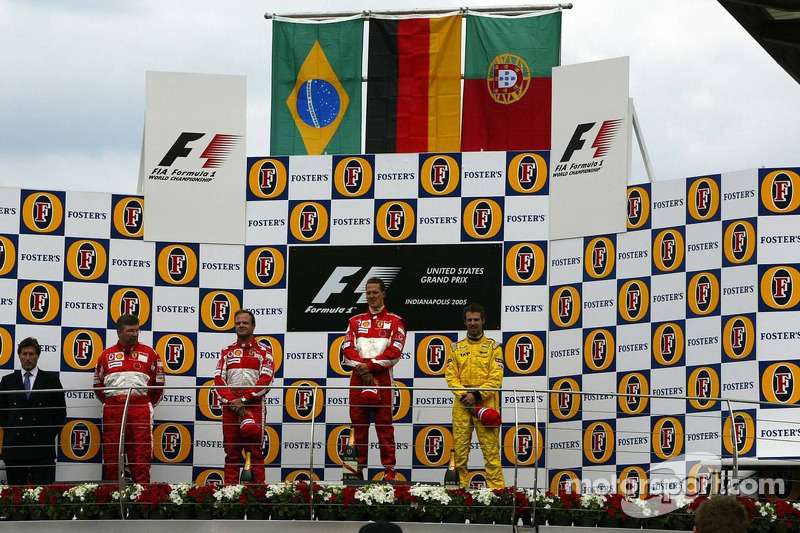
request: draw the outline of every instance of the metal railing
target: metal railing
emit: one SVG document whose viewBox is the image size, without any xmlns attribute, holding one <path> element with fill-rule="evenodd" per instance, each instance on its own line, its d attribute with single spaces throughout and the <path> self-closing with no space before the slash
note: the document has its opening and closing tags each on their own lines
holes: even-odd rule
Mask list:
<svg viewBox="0 0 800 533">
<path fill-rule="evenodd" d="M 550 421 L 551 403 L 561 395 L 581 398 L 581 407 L 577 417 L 585 421 L 599 421 L 616 418 L 618 422 L 636 417 L 618 418 L 620 408 L 594 407 L 592 398 L 600 395 L 607 400 L 611 398 L 616 405 L 620 398 L 650 402 L 649 415 L 640 415 L 641 418 L 674 414 L 682 415 L 687 423 L 691 420 L 698 425 L 718 423 L 720 430 L 719 439 L 730 439 L 729 458 L 721 453 L 717 467 L 729 471 L 726 490 L 737 493 L 740 483 L 740 444 L 744 438 L 760 446 L 775 447 L 795 443 L 800 450 L 800 440 L 784 436 L 800 436 L 800 419 L 796 416 L 779 416 L 783 410 L 798 407 L 744 399 L 717 397 L 674 396 L 562 390 L 505 388 L 485 390 L 500 392 L 501 400 L 510 399 L 501 411 L 507 413 L 503 432 L 514 431 L 515 439 L 519 434 L 520 426 L 533 423 L 531 447 L 534 459 L 521 466 L 520 454 L 524 450 L 515 442 L 513 453 L 508 454 L 501 440 L 501 458 L 505 455 L 507 468 L 513 471 L 512 483 L 508 486 L 547 489 L 549 485 L 540 483 L 541 469 L 554 469 L 551 456 L 559 450 L 553 447 L 554 435 L 579 433 L 578 443 L 583 443 L 583 426 L 574 429 L 567 424 Z M 292 386 L 273 386 L 265 397 L 273 399 L 267 409 L 273 420 L 267 420 L 267 427 L 282 424 L 283 416 L 277 423 L 275 413 L 284 411 L 289 394 L 304 388 L 310 391 L 307 420 L 298 420 L 298 424 L 308 423 L 308 439 L 300 448 L 307 448 L 309 454 L 304 460 L 301 453 L 284 454 L 279 466 L 306 470 L 308 480 L 324 483 L 340 483 L 337 458 L 327 457 L 321 462 L 315 453 L 317 448 L 326 449 L 327 437 L 319 438 L 320 417 L 315 414 L 323 407 L 344 409 L 347 405 L 329 404 L 319 405 L 320 398 L 331 398 L 352 388 L 348 386 L 314 386 L 302 387 Z M 414 439 L 414 426 L 447 425 L 450 414 L 432 410 L 450 409 L 452 404 L 446 401 L 436 401 L 432 406 L 422 402 L 409 402 L 407 420 L 395 422 L 396 433 L 410 427 L 412 431 L 404 431 L 413 438 L 403 437 L 412 457 L 416 454 Z M 741 425 L 724 423 L 729 417 L 738 415 L 746 409 L 754 410 L 768 406 L 775 415 L 769 417 L 762 408 L 753 423 L 773 426 L 781 423 L 787 430 L 764 431 L 761 435 L 743 435 Z M 121 495 L 125 493 L 126 479 L 124 474 L 126 437 L 125 427 L 129 411 L 129 397 L 124 405 L 120 431 L 117 481 Z M 413 477 L 419 477 L 422 482 L 435 482 L 434 475 L 439 476 L 446 465 L 444 461 L 428 467 L 416 466 L 412 459 L 410 463 L 398 464 L 398 469 L 407 472 L 413 470 Z M 100 402 L 94 405 L 76 404 L 68 406 L 68 419 L 100 419 Z M 85 469 L 78 475 L 74 470 L 86 464 L 79 461 L 59 462 L 59 479 L 69 482 L 98 480 L 85 479 Z M 800 459 L 789 458 L 769 460 L 748 458 L 746 469 L 752 470 L 763 464 L 789 469 L 800 467 Z M 441 398 L 441 394 L 453 396 L 449 390 L 438 387 L 404 387 L 416 398 Z M 217 386 L 165 386 L 160 388 L 171 391 L 193 391 L 195 406 L 202 391 L 207 391 L 210 399 Z M 627 455 L 647 454 L 648 460 L 612 462 L 607 472 L 612 475 L 617 474 L 617 464 L 651 463 L 649 446 L 644 451 L 626 450 Z M 636 429 L 613 433 L 618 443 L 624 434 L 632 438 L 650 435 L 650 430 Z M 344 412 L 341 419 L 331 420 L 329 415 L 324 426 L 352 425 Z M 653 401 L 676 403 L 675 408 L 663 413 L 664 408 L 652 409 Z M 203 426 L 220 425 L 220 420 L 195 420 L 195 433 Z M 709 405 L 719 403 L 706 410 L 694 411 L 686 407 L 693 401 Z M 162 463 L 157 466 L 157 478 L 168 479 L 175 476 L 165 475 L 170 465 Z M 318 478 L 317 473 L 327 467 L 335 470 L 335 479 Z M 167 414 L 171 408 L 181 407 L 163 401 L 156 409 L 156 413 Z M 75 396 L 89 396 L 83 393 L 93 389 L 65 389 Z M 534 399 L 530 404 L 519 402 L 519 398 Z M 581 469 L 580 454 L 577 464 L 572 465 L 574 469 Z M 220 453 L 218 465 L 224 463 L 224 455 Z M 510 403 L 513 416 L 509 417 L 507 408 Z M 20 391 L 0 391 L 1 395 Z M 33 390 L 33 394 L 52 391 Z M 544 428 L 544 437 L 540 436 L 539 428 Z M 281 391 L 276 403 L 276 391 Z M 314 504 L 312 497 L 310 504 L 312 512 Z M 208 405 L 210 410 L 220 407 Z M 392 387 L 393 392 L 397 394 L 398 388 Z M 192 395 L 179 395 L 186 399 Z M 724 427 L 728 433 L 721 434 Z"/>
</svg>

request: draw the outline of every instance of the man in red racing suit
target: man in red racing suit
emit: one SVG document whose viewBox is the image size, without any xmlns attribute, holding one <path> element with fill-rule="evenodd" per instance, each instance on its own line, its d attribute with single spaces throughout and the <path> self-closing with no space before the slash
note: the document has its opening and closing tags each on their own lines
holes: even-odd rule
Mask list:
<svg viewBox="0 0 800 533">
<path fill-rule="evenodd" d="M 222 404 L 223 446 L 225 453 L 225 477 L 224 481 L 226 485 L 239 483 L 240 469 L 243 465 L 243 451 L 249 451 L 251 455 L 251 465 L 255 484 L 265 484 L 265 470 L 263 450 L 266 409 L 264 405 L 264 399 L 273 378 L 274 367 L 273 356 L 270 349 L 255 340 L 254 334 L 255 322 L 254 314 L 247 310 L 238 310 L 233 317 L 238 340 L 222 350 L 215 372 L 215 385 L 222 388 L 216 389 Z M 259 435 L 254 441 L 241 433 L 240 422 L 244 417 L 251 418 L 260 430 Z"/>
<path fill-rule="evenodd" d="M 345 338 L 342 345 L 343 364 L 352 368 L 351 387 L 390 387 L 392 383 L 392 368 L 401 356 L 406 334 L 404 322 L 401 317 L 387 311 L 384 305 L 385 295 L 385 283 L 379 278 L 370 278 L 365 285 L 368 311 L 350 318 Z M 395 469 L 396 465 L 394 431 L 392 423 L 392 388 L 374 389 L 351 388 L 349 393 L 350 417 L 353 425 L 360 472 L 368 461 L 368 438 L 370 419 L 373 414 L 378 439 L 381 461 L 385 470 L 383 480 L 394 481 L 396 477 Z"/>
<path fill-rule="evenodd" d="M 95 395 L 102 403 L 103 479 L 110 481 L 119 479 L 119 437 L 126 400 L 130 395 L 125 428 L 125 452 L 133 483 L 150 483 L 150 464 L 153 454 L 153 444 L 152 431 L 154 406 L 161 400 L 163 389 L 147 389 L 146 386 L 164 386 L 165 380 L 161 359 L 152 348 L 138 342 L 139 322 L 136 316 L 124 314 L 117 321 L 118 343 L 103 352 L 96 365 L 93 384 Z M 105 387 L 127 387 L 121 390 L 110 390 Z"/>
</svg>

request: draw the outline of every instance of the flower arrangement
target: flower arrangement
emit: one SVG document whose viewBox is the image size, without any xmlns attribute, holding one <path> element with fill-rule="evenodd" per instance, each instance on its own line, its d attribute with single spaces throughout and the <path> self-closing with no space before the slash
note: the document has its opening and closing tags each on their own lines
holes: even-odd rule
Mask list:
<svg viewBox="0 0 800 533">
<path fill-rule="evenodd" d="M 409 488 L 409 492 L 412 497 L 416 498 L 416 508 L 420 517 L 424 521 L 440 521 L 444 513 L 444 509 L 450 504 L 452 499 L 449 491 L 440 486 L 435 486 L 416 484 Z"/>
<path fill-rule="evenodd" d="M 316 516 L 320 520 L 334 520 L 342 518 L 342 493 L 343 487 L 338 485 L 323 485 L 315 484 L 313 490 L 314 504 Z"/>
<path fill-rule="evenodd" d="M 206 511 L 205 518 L 220 517 L 229 518 L 247 515 L 249 519 L 265 519 L 269 510 L 273 520 L 308 519 L 312 496 L 317 519 L 363 519 L 368 508 L 370 518 L 379 515 L 382 510 L 391 511 L 391 519 L 397 521 L 493 521 L 499 524 L 512 521 L 511 509 L 517 521 L 535 508 L 536 523 L 565 524 L 577 523 L 590 512 L 603 525 L 618 525 L 621 520 L 651 528 L 692 529 L 694 511 L 708 498 L 669 497 L 650 495 L 640 498 L 628 498 L 621 494 L 582 494 L 562 491 L 554 494 L 530 489 L 446 489 L 440 486 L 372 484 L 361 487 L 313 484 L 299 482 L 265 485 L 197 486 L 193 484 L 130 484 L 121 496 L 117 485 L 93 483 L 36 487 L 5 487 L 0 490 L 0 516 L 3 520 L 120 518 L 120 503 L 128 509 L 129 517 L 160 518 L 174 516 L 180 518 L 182 510 Z M 800 522 L 800 504 L 783 501 L 762 501 L 740 496 L 739 500 L 747 510 L 750 521 L 748 532 L 783 533 L 796 531 Z M 323 518 L 323 511 L 331 512 Z"/>
<path fill-rule="evenodd" d="M 171 505 L 170 495 L 172 492 L 172 488 L 169 484 L 163 483 L 153 483 L 141 485 L 131 485 L 128 494 L 130 501 L 133 505 L 130 511 L 134 516 L 140 516 L 146 518 L 168 518 L 173 514 L 175 507 Z"/>
<path fill-rule="evenodd" d="M 199 486 L 193 485 L 186 490 L 184 499 L 185 503 L 193 508 L 196 518 L 201 519 L 209 519 L 214 516 L 216 509 L 216 502 L 215 493 L 217 489 L 214 485 L 209 485 Z"/>
</svg>

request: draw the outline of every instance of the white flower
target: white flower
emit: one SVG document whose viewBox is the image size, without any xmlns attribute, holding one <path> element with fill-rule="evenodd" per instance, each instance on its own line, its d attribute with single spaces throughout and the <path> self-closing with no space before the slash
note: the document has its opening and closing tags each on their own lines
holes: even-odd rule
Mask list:
<svg viewBox="0 0 800 533">
<path fill-rule="evenodd" d="M 581 507 L 588 509 L 602 509 L 604 502 L 604 498 L 600 494 L 594 493 L 588 494 L 581 494 L 580 499 L 580 503 Z"/>
<path fill-rule="evenodd" d="M 492 505 L 493 501 L 499 498 L 487 487 L 481 487 L 481 488 L 470 491 L 472 494 L 474 499 L 478 502 L 485 506 Z"/>
<path fill-rule="evenodd" d="M 217 490 L 214 494 L 214 496 L 218 503 L 223 502 L 238 502 L 239 497 L 244 489 L 244 485 L 236 484 L 238 485 L 227 485 Z"/>
<path fill-rule="evenodd" d="M 451 498 L 446 489 L 441 486 L 435 486 L 416 484 L 409 488 L 410 494 L 418 499 L 422 503 L 439 503 L 443 505 L 447 505 L 451 503 Z"/>
<path fill-rule="evenodd" d="M 195 485 L 188 483 L 178 483 L 176 484 L 170 484 L 171 492 L 170 490 L 169 498 L 173 503 L 180 506 L 184 503 L 184 499 L 188 490 Z"/>
<path fill-rule="evenodd" d="M 359 488 L 354 495 L 355 499 L 356 499 L 367 505 L 386 504 L 391 504 L 395 502 L 394 489 L 390 484 L 372 484 Z"/>
<path fill-rule="evenodd" d="M 77 485 L 71 488 L 65 493 L 67 498 L 72 502 L 82 502 L 86 501 L 86 497 L 94 492 L 98 485 L 91 483 Z"/>
<path fill-rule="evenodd" d="M 266 498 L 271 499 L 277 496 L 280 496 L 294 489 L 291 484 L 283 483 L 277 483 L 279 484 L 269 485 L 266 492 Z"/>
<path fill-rule="evenodd" d="M 141 484 L 132 484 L 126 486 L 126 491 L 128 496 L 130 500 L 134 501 L 138 500 L 138 499 L 142 492 L 143 488 Z"/>
</svg>

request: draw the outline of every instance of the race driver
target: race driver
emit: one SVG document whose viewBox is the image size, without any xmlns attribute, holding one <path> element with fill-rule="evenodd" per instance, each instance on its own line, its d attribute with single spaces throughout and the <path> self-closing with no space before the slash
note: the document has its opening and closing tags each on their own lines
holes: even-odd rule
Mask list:
<svg viewBox="0 0 800 533">
<path fill-rule="evenodd" d="M 222 407 L 223 439 L 223 446 L 225 453 L 224 481 L 226 485 L 239 483 L 240 469 L 243 465 L 243 451 L 249 451 L 251 456 L 251 465 L 255 484 L 265 484 L 265 471 L 263 450 L 266 409 L 264 403 L 266 394 L 273 379 L 274 365 L 271 349 L 256 341 L 254 336 L 255 318 L 250 310 L 238 310 L 234 315 L 234 324 L 237 337 L 236 342 L 223 349 L 215 371 L 215 383 Z M 243 420 L 250 420 L 258 426 L 257 436 L 252 438 L 244 432 L 241 424 Z"/>
<path fill-rule="evenodd" d="M 453 432 L 455 460 L 462 488 L 468 488 L 468 459 L 473 430 L 477 432 L 478 439 L 484 458 L 487 483 L 490 489 L 505 487 L 499 452 L 499 427 L 490 428 L 483 425 L 474 415 L 476 406 L 499 410 L 499 392 L 481 389 L 499 389 L 502 384 L 504 366 L 501 346 L 493 340 L 484 335 L 485 313 L 484 309 L 480 304 L 472 303 L 463 309 L 464 322 L 467 329 L 467 337 L 453 344 L 447 362 L 445 374 L 447 383 L 455 395 L 453 410 Z"/>
<path fill-rule="evenodd" d="M 164 386 L 165 380 L 161 359 L 152 348 L 138 342 L 139 320 L 135 315 L 124 314 L 116 321 L 118 342 L 102 353 L 96 365 L 93 384 L 95 395 L 102 403 L 103 480 L 119 480 L 119 439 L 124 407 L 129 396 L 129 402 L 125 428 L 125 452 L 132 481 L 141 484 L 150 482 L 150 465 L 153 454 L 153 443 L 152 432 L 154 407 L 160 402 L 164 388 L 147 389 L 148 386 Z M 121 387 L 112 391 L 111 387 Z"/>
<path fill-rule="evenodd" d="M 396 481 L 396 466 L 394 429 L 392 423 L 392 388 L 363 388 L 359 386 L 392 387 L 392 369 L 401 356 L 406 334 L 404 322 L 401 317 L 387 311 L 385 305 L 386 287 L 382 278 L 372 277 L 365 283 L 365 292 L 368 308 L 366 312 L 350 318 L 342 348 L 344 365 L 352 368 L 351 387 L 349 394 L 350 416 L 354 429 L 360 476 L 368 458 L 368 436 L 370 420 L 373 415 L 379 443 L 381 461 L 384 468 L 383 481 Z"/>
</svg>

